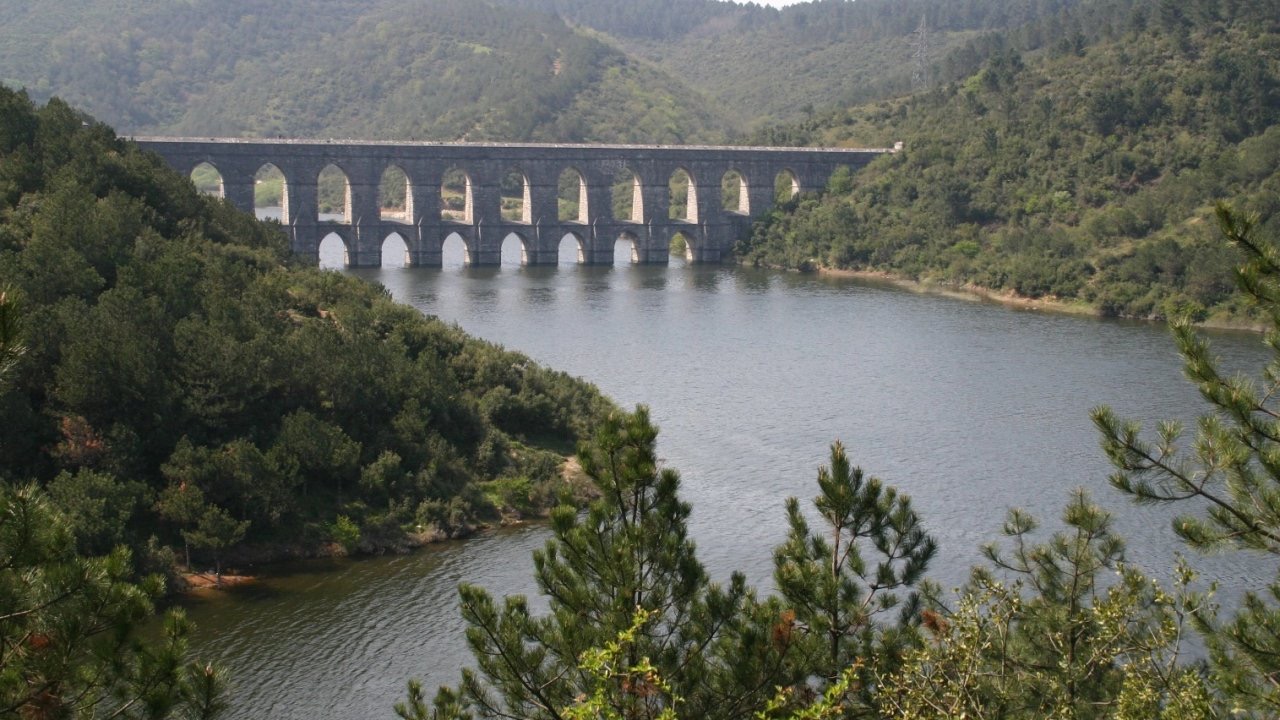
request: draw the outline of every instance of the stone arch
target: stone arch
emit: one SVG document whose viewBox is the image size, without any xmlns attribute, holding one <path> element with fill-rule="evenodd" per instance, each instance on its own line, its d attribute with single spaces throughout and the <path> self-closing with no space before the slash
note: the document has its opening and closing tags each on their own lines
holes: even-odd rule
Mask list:
<svg viewBox="0 0 1280 720">
<path fill-rule="evenodd" d="M 464 235 L 457 232 L 449 232 L 441 242 L 441 251 L 442 267 L 466 266 L 470 264 L 472 252 L 472 244 Z"/>
<path fill-rule="evenodd" d="M 620 257 L 626 257 L 625 264 L 636 264 L 640 262 L 640 240 L 638 236 L 628 231 L 622 231 L 614 241 L 614 247 L 613 264 L 618 266 Z M 620 252 L 620 245 L 623 246 Z"/>
<path fill-rule="evenodd" d="M 289 182 L 284 172 L 275 164 L 268 162 L 260 166 L 254 176 L 254 210 L 257 217 L 264 219 L 277 219 L 283 224 L 290 224 Z"/>
<path fill-rule="evenodd" d="M 393 163 L 385 168 L 379 181 L 378 196 L 379 217 L 381 221 L 410 224 L 414 221 L 413 193 L 412 183 L 408 174 L 402 167 Z"/>
<path fill-rule="evenodd" d="M 532 224 L 532 211 L 531 186 L 527 175 L 518 167 L 513 166 L 504 171 L 499 178 L 499 197 L 501 218 L 505 221 L 526 224 Z"/>
<path fill-rule="evenodd" d="M 347 224 L 351 224 L 352 202 L 352 194 L 350 181 L 346 172 L 335 163 L 329 163 L 320 172 L 317 177 L 317 211 L 320 219 Z"/>
<path fill-rule="evenodd" d="M 749 184 L 746 174 L 737 168 L 730 168 L 721 176 L 721 209 L 726 212 L 749 216 L 751 211 L 750 204 Z"/>
<path fill-rule="evenodd" d="M 577 168 L 571 166 L 566 168 L 560 173 L 557 183 L 557 196 L 558 216 L 559 222 L 574 222 L 584 224 L 589 223 L 588 189 L 585 175 Z"/>
<path fill-rule="evenodd" d="M 774 182 L 774 201 L 779 204 L 788 202 L 797 197 L 800 193 L 802 189 L 798 179 L 799 175 L 793 170 L 789 168 L 784 168 L 777 173 Z"/>
<path fill-rule="evenodd" d="M 474 214 L 474 202 L 473 181 L 471 175 L 463 169 L 455 165 L 446 170 L 441 179 L 441 201 L 440 214 L 441 220 L 471 224 L 473 222 Z"/>
<path fill-rule="evenodd" d="M 335 231 L 324 234 L 317 246 L 318 262 L 320 268 L 335 269 L 344 268 L 349 265 L 351 243 L 343 234 Z"/>
<path fill-rule="evenodd" d="M 189 176 L 199 192 L 221 198 L 225 198 L 225 188 L 224 179 L 221 173 L 212 162 L 204 161 L 192 168 Z"/>
<path fill-rule="evenodd" d="M 529 242 L 523 233 L 513 232 L 508 233 L 503 239 L 500 248 L 500 264 L 504 266 L 513 265 L 518 265 L 522 266 L 528 264 L 529 252 Z M 518 246 L 518 256 L 513 249 L 513 245 Z M 512 259 L 519 260 L 512 263 Z"/>
<path fill-rule="evenodd" d="M 684 166 L 675 169 L 668 180 L 669 194 L 669 219 L 698 223 L 698 203 L 696 177 Z"/>
<path fill-rule="evenodd" d="M 641 224 L 645 222 L 643 191 L 643 186 L 640 176 L 633 170 L 624 166 L 614 173 L 612 188 L 612 216 L 617 221 Z"/>
<path fill-rule="evenodd" d="M 670 257 L 679 257 L 689 263 L 693 262 L 695 255 L 695 242 L 692 233 L 686 233 L 678 230 L 671 233 L 668 244 L 669 254 Z"/>
<path fill-rule="evenodd" d="M 383 240 L 380 246 L 381 267 L 406 267 L 410 265 L 410 254 L 408 240 L 400 233 L 392 230 Z"/>
<path fill-rule="evenodd" d="M 581 264 L 585 262 L 585 241 L 577 232 L 567 232 L 560 240 L 557 247 L 558 259 L 558 263 L 564 263 L 566 258 L 566 249 L 565 244 L 567 240 L 571 243 L 569 250 L 573 259 L 569 261 L 569 264 Z"/>
</svg>

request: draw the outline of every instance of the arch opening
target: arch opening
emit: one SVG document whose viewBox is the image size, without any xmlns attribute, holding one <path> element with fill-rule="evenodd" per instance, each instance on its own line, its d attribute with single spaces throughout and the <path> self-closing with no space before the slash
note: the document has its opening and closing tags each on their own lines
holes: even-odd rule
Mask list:
<svg viewBox="0 0 1280 720">
<path fill-rule="evenodd" d="M 562 222 L 574 222 L 584 224 L 589 222 L 587 195 L 587 185 L 584 177 L 579 171 L 573 168 L 566 168 L 560 175 L 558 181 L 557 203 L 558 207 L 558 220 Z"/>
<path fill-rule="evenodd" d="M 721 177 L 721 190 L 722 210 L 736 214 L 749 215 L 750 211 L 748 184 L 745 176 L 739 171 L 735 169 L 730 169 Z"/>
<path fill-rule="evenodd" d="M 669 219 L 691 222 L 698 222 L 698 203 L 696 182 L 690 173 L 683 168 L 678 168 L 669 179 Z"/>
<path fill-rule="evenodd" d="M 441 201 L 440 216 L 442 220 L 457 222 L 471 223 L 473 216 L 473 201 L 472 182 L 470 176 L 460 168 L 454 167 L 445 172 L 442 178 L 441 189 Z"/>
<path fill-rule="evenodd" d="M 397 232 L 391 232 L 383 241 L 381 248 L 381 267 L 406 267 L 410 265 L 410 259 L 408 245 L 404 237 Z"/>
<path fill-rule="evenodd" d="M 347 242 L 337 233 L 328 233 L 321 241 L 318 247 L 319 267 L 326 269 L 344 269 L 349 263 Z"/>
<path fill-rule="evenodd" d="M 640 177 L 628 168 L 620 168 L 614 176 L 612 187 L 612 210 L 614 219 L 623 222 L 644 223 L 643 193 Z"/>
<path fill-rule="evenodd" d="M 774 196 L 775 202 L 779 204 L 786 203 L 796 198 L 801 193 L 801 189 L 798 179 L 794 172 L 789 169 L 784 169 L 776 175 L 774 185 Z"/>
<path fill-rule="evenodd" d="M 470 264 L 470 253 L 467 241 L 457 233 L 450 233 L 442 243 L 442 267 L 462 267 Z"/>
<path fill-rule="evenodd" d="M 531 190 L 529 182 L 525 174 L 518 169 L 513 168 L 502 175 L 499 188 L 500 192 L 500 211 L 502 219 L 506 221 L 527 224 L 532 224 Z"/>
<path fill-rule="evenodd" d="M 320 221 L 334 221 L 350 225 L 351 197 L 351 187 L 347 175 L 335 165 L 331 164 L 322 169 L 317 179 L 317 207 Z"/>
<path fill-rule="evenodd" d="M 503 239 L 500 251 L 500 265 L 505 266 L 522 266 L 528 264 L 528 254 L 527 241 L 520 233 L 510 233 Z"/>
<path fill-rule="evenodd" d="M 194 167 L 190 173 L 190 177 L 198 192 L 218 197 L 225 198 L 225 191 L 224 182 L 220 172 L 210 162 L 202 162 Z"/>
<path fill-rule="evenodd" d="M 680 258 L 688 262 L 692 262 L 694 257 L 692 244 L 689 237 L 680 231 L 672 234 L 669 244 L 669 257 Z"/>
<path fill-rule="evenodd" d="M 266 163 L 257 170 L 254 179 L 254 197 L 255 215 L 260 219 L 276 219 L 285 224 L 289 224 L 289 205 L 288 182 L 282 171 L 274 164 Z"/>
<path fill-rule="evenodd" d="M 412 223 L 414 218 L 413 213 L 412 185 L 405 171 L 397 165 L 390 165 L 384 171 L 381 177 L 378 190 L 379 217 L 383 222 Z"/>
<path fill-rule="evenodd" d="M 573 264 L 582 264 L 585 260 L 585 254 L 583 240 L 574 233 L 568 233 L 561 238 L 558 248 L 558 264 L 564 265 Z"/>
<path fill-rule="evenodd" d="M 629 232 L 625 232 L 620 234 L 614 243 L 614 249 L 613 262 L 614 266 L 636 264 L 640 261 L 637 237 Z"/>
</svg>

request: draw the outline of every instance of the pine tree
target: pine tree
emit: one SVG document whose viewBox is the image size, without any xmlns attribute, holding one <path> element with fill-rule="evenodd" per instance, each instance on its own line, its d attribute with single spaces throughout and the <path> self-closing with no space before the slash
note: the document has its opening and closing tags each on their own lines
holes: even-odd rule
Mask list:
<svg viewBox="0 0 1280 720">
<path fill-rule="evenodd" d="M 158 577 L 134 585 L 128 579 L 133 567 L 128 551 L 122 548 L 102 558 L 83 558 L 76 553 L 73 534 L 65 517 L 55 511 L 42 492 L 31 486 L 14 489 L 0 483 L 0 717 L 45 718 L 212 718 L 221 710 L 221 680 L 212 667 L 185 661 L 189 625 L 179 611 L 167 615 L 160 640 L 143 643 L 136 632 L 154 612 L 153 600 L 163 591 Z"/>
<path fill-rule="evenodd" d="M 614 677 L 602 698 L 612 715 L 626 720 L 658 717 L 679 698 L 681 717 L 734 719 L 749 716 L 774 694 L 776 661 L 768 624 L 750 621 L 757 617 L 742 575 L 734 574 L 725 588 L 709 581 L 686 530 L 690 506 L 679 499 L 679 473 L 659 466 L 655 451 L 657 431 L 643 406 L 632 414 L 616 413 L 603 422 L 591 443 L 579 452 L 580 463 L 600 494 L 584 514 L 569 506 L 556 509 L 551 518 L 553 537 L 534 557 L 537 584 L 550 606 L 548 615 L 534 616 L 525 597 L 515 596 L 498 603 L 484 589 L 466 584 L 459 588 L 468 641 L 478 667 L 465 670 L 458 689 L 441 688 L 429 709 L 419 686 L 411 683 L 409 700 L 395 709 L 404 718 L 560 718 L 581 696 L 599 691 L 599 678 L 583 665 L 584 653 L 605 647 L 631 628 L 623 662 L 628 668 L 647 662 L 667 684 L 650 686 L 630 675 Z M 636 616 L 644 621 L 632 628 Z"/>
<path fill-rule="evenodd" d="M 1158 718 L 1200 720 L 1215 717 L 1216 708 L 1200 673 L 1179 664 L 1178 646 L 1187 614 L 1205 601 L 1187 590 L 1195 575 L 1180 568 L 1176 591 L 1169 592 L 1123 561 L 1124 542 L 1111 530 L 1111 515 L 1092 503 L 1086 494 L 1078 491 L 1062 513 L 1063 528 L 1041 543 L 1034 539 L 1039 524 L 1025 512 L 1012 509 L 1004 526 L 1007 548 L 984 547 L 990 567 L 976 567 L 954 610 L 930 613 L 930 642 L 909 652 L 902 667 L 881 681 L 880 708 L 884 717 L 923 720 L 963 717 L 1025 719 Z"/>
<path fill-rule="evenodd" d="M 888 671 L 904 648 L 911 644 L 919 617 L 919 593 L 915 588 L 936 551 L 936 542 L 925 532 L 908 496 L 851 466 L 841 443 L 832 444 L 830 466 L 819 469 L 818 482 L 821 493 L 813 502 L 826 527 L 813 532 L 794 497 L 786 501 L 790 530 L 788 540 L 775 551 L 775 580 L 785 603 L 793 610 L 795 622 L 808 640 L 797 660 L 803 678 L 819 678 L 821 686 L 835 683 L 845 669 L 858 662 L 862 666 L 861 698 L 850 698 L 851 709 L 870 706 L 871 678 L 876 671 Z M 896 617 L 886 622 L 896 609 Z"/>
<path fill-rule="evenodd" d="M 1202 551 L 1241 549 L 1280 555 L 1280 246 L 1262 239 L 1256 217 L 1241 215 L 1220 204 L 1216 212 L 1223 235 L 1245 253 L 1246 262 L 1237 273 L 1237 284 L 1269 321 L 1265 342 L 1274 354 L 1262 372 L 1260 384 L 1245 376 L 1226 377 L 1220 371 L 1208 344 L 1186 321 L 1173 324 L 1173 334 L 1187 374 L 1209 404 L 1212 412 L 1201 417 L 1190 453 L 1178 449 L 1183 428 L 1175 422 L 1161 422 L 1155 442 L 1143 439 L 1138 423 L 1121 421 L 1109 408 L 1097 408 L 1092 416 L 1103 437 L 1103 445 L 1116 470 L 1110 482 L 1139 503 L 1188 503 L 1200 510 L 1174 519 L 1173 530 L 1187 545 Z M 1262 592 L 1248 592 L 1234 618 L 1223 623 L 1211 612 L 1201 612 L 1197 619 L 1208 647 L 1216 684 L 1239 708 L 1273 717 L 1280 713 L 1280 582 L 1277 578 Z"/>
<path fill-rule="evenodd" d="M 187 661 L 186 640 L 191 628 L 182 613 L 174 610 L 165 617 L 160 640 L 144 644 L 138 637 L 138 628 L 155 613 L 153 602 L 163 591 L 162 579 L 151 576 L 138 585 L 130 581 L 133 565 L 129 551 L 121 547 L 103 557 L 87 558 L 77 554 L 75 533 L 67 516 L 53 508 L 46 493 L 33 486 L 14 487 L 0 478 L 0 717 L 43 718 L 127 718 L 213 720 L 223 708 L 221 675 L 211 666 Z M 0 395 L 4 394 L 3 373 L 23 351 L 20 310 L 13 295 L 0 289 Z"/>
</svg>

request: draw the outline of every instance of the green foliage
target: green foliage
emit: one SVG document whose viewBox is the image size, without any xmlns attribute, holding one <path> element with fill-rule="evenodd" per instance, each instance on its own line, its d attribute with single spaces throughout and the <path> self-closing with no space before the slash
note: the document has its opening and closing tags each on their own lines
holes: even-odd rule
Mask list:
<svg viewBox="0 0 1280 720">
<path fill-rule="evenodd" d="M 1104 448 L 1116 470 L 1110 482 L 1139 503 L 1184 503 L 1192 510 L 1174 520 L 1173 531 L 1192 548 L 1208 552 L 1244 549 L 1280 555 L 1280 466 L 1276 463 L 1280 440 L 1280 426 L 1276 419 L 1276 390 L 1280 383 L 1280 248 L 1274 239 L 1264 239 L 1256 219 L 1219 204 L 1217 215 L 1222 234 L 1245 253 L 1246 263 L 1237 274 L 1239 286 L 1267 319 L 1266 345 L 1277 355 L 1262 370 L 1259 378 L 1223 376 L 1206 340 L 1194 334 L 1186 321 L 1173 324 L 1173 332 L 1188 375 L 1212 409 L 1199 420 L 1196 436 L 1187 449 L 1180 447 L 1182 426 L 1171 421 L 1159 424 L 1155 440 L 1143 439 L 1138 423 L 1121 421 L 1109 408 L 1097 408 L 1092 416 L 1102 435 Z M 1275 630 L 1280 621 L 1280 580 L 1272 580 L 1264 590 L 1247 592 L 1236 616 L 1223 621 L 1209 608 L 1195 616 L 1208 648 L 1214 683 L 1236 707 L 1265 716 L 1280 713 L 1280 695 L 1273 680 L 1280 672 L 1280 647 Z"/>
<path fill-rule="evenodd" d="M 225 510 L 218 506 L 208 505 L 193 528 L 182 532 L 183 539 L 197 549 L 207 550 L 213 555 L 216 567 L 216 573 L 220 581 L 222 568 L 222 560 L 226 549 L 242 541 L 250 525 L 249 521 L 237 521 Z"/>
<path fill-rule="evenodd" d="M 168 134 L 643 142 L 678 143 L 721 139 L 728 131 L 812 115 L 814 106 L 898 96 L 911 87 L 911 34 L 926 16 L 930 33 L 932 76 L 951 81 L 987 46 L 1005 41 L 997 29 L 1035 38 L 1030 21 L 1048 17 L 1069 26 L 1094 27 L 1092 15 L 1062 19 L 1060 14 L 1084 4 L 1074 0 L 979 0 L 959 5 L 941 0 L 905 3 L 888 0 L 806 3 L 784 9 L 706 0 L 440 0 L 425 4 L 411 0 L 278 0 L 268 13 L 251 0 L 160 4 L 130 0 L 82 0 L 72 5 L 45 0 L 0 3 L 0 82 L 27 87 L 40 99 L 56 94 L 131 132 Z"/>
<path fill-rule="evenodd" d="M 704 100 L 673 75 L 634 58 L 553 16 L 496 3 L 467 0 L 376 0 L 372 2 L 279 0 L 267 12 L 253 0 L 165 4 L 88 0 L 73 7 L 31 3 L 5 8 L 0 29 L 0 81 L 25 86 L 42 99 L 55 94 L 130 132 L 206 136 L 290 136 L 424 139 L 589 140 L 674 142 L 717 138 L 721 125 Z M 70 22 L 52 21 L 51 15 L 68 17 Z"/>
<path fill-rule="evenodd" d="M 143 643 L 136 632 L 154 612 L 153 601 L 163 589 L 158 578 L 149 578 L 139 585 L 128 582 L 133 566 L 128 552 L 121 547 L 102 557 L 88 558 L 77 554 L 70 520 L 57 512 L 42 491 L 30 486 L 15 488 L 0 484 L 0 489 L 0 626 L 0 716 L 30 718 L 59 717 L 92 718 L 213 718 L 221 708 L 221 680 L 213 668 L 186 660 L 186 638 L 191 628 L 180 611 L 167 614 L 159 641 Z"/>
<path fill-rule="evenodd" d="M 1217 5 L 1177 32 L 1133 20 L 1159 3 L 1139 1 L 1086 4 L 973 49 L 967 76 L 908 98 L 829 112 L 756 141 L 793 139 L 816 144 L 906 145 L 903 151 L 878 160 L 820 198 L 802 198 L 792 212 L 771 214 L 738 250 L 749 262 L 800 268 L 814 266 L 886 270 L 912 279 L 960 286 L 971 285 L 1033 298 L 1050 297 L 1092 305 L 1102 314 L 1151 318 L 1248 319 L 1249 310 L 1231 281 L 1232 255 L 1215 237 L 1209 202 L 1230 196 L 1274 225 L 1280 162 L 1280 73 L 1274 5 L 1258 1 Z M 1099 21 L 1078 46 L 1075 34 L 1096 14 Z M 1072 39 L 1071 48 L 1058 48 L 1058 39 Z"/>
<path fill-rule="evenodd" d="M 832 445 L 830 466 L 819 469 L 818 483 L 821 494 L 813 502 L 825 526 L 811 531 L 795 497 L 785 503 L 790 527 L 787 541 L 775 551 L 775 580 L 781 597 L 794 616 L 794 622 L 806 629 L 791 659 L 806 682 L 816 677 L 824 687 L 836 683 L 845 669 L 859 662 L 861 695 L 844 699 L 846 705 L 871 705 L 872 678 L 875 672 L 887 672 L 897 664 L 903 651 L 917 642 L 913 628 L 919 623 L 919 594 L 915 589 L 936 550 L 936 543 L 925 533 L 908 497 L 875 479 L 864 477 L 861 468 L 851 467 L 841 443 Z M 885 618 L 895 609 L 897 617 L 888 622 Z"/>
<path fill-rule="evenodd" d="M 673 709 L 675 697 L 691 718 L 740 718 L 762 706 L 772 691 L 776 656 L 768 635 L 750 622 L 751 596 L 737 573 L 724 588 L 708 580 L 687 534 L 688 505 L 678 499 L 679 476 L 674 470 L 659 468 L 655 450 L 656 431 L 642 406 L 633 414 L 613 413 L 600 424 L 592 442 L 578 453 L 582 467 L 600 494 L 583 515 L 568 505 L 552 511 L 552 539 L 534 555 L 535 579 L 549 603 L 548 615 L 534 616 L 525 597 L 515 596 L 498 603 L 485 590 L 465 583 L 460 589 L 463 616 L 468 624 L 467 638 L 478 667 L 465 670 L 458 689 L 441 689 L 430 709 L 423 700 L 420 687 L 411 686 L 409 701 L 396 708 L 402 717 L 562 717 L 558 711 L 585 697 L 599 698 L 605 712 L 624 718 L 650 718 Z M 638 613 L 644 621 L 631 631 L 618 663 L 627 668 L 645 667 L 644 676 L 663 679 L 662 691 L 650 692 L 631 683 L 628 671 L 604 678 L 580 664 L 586 652 L 605 650 L 631 627 Z"/>
<path fill-rule="evenodd" d="M 340 545 L 348 552 L 352 552 L 357 548 L 361 538 L 360 528 L 352 519 L 345 515 L 339 515 L 330 528 L 332 540 Z"/>
<path fill-rule="evenodd" d="M 440 503 L 451 526 L 462 529 L 499 516 L 477 487 L 493 477 L 545 477 L 543 448 L 570 448 L 609 406 L 594 388 L 391 302 L 385 291 L 341 275 L 291 267 L 285 239 L 277 230 L 195 191 L 192 184 L 57 100 L 39 109 L 20 94 L 0 89 L 6 120 L 21 142 L 0 155 L 0 332 L 0 351 L 8 385 L 0 428 L 0 463 L 7 475 L 47 485 L 53 499 L 77 521 L 77 538 L 85 552 L 102 553 L 123 542 L 140 558 L 153 534 L 161 543 L 182 544 L 201 561 L 220 563 L 249 546 L 328 542 L 327 527 L 341 511 L 362 527 L 382 527 L 372 540 L 396 544 L 398 528 L 412 529 L 423 503 Z M 530 495 L 531 513 L 558 502 L 550 490 Z M 511 454 L 501 451 L 516 441 L 535 449 Z"/>
<path fill-rule="evenodd" d="M 635 657 L 630 651 L 638 634 L 654 613 L 638 610 L 631 626 L 600 648 L 591 648 L 584 652 L 578 666 L 592 681 L 593 686 L 562 713 L 565 720 L 620 720 L 633 714 L 624 715 L 614 710 L 617 704 L 616 689 L 621 685 L 637 696 L 648 695 L 663 696 L 662 709 L 654 716 L 654 720 L 677 720 L 676 707 L 681 699 L 672 694 L 670 684 L 663 679 L 646 655 L 628 665 L 623 663 L 627 657 Z"/>
<path fill-rule="evenodd" d="M 971 584 L 953 612 L 932 621 L 933 641 L 909 653 L 902 668 L 882 681 L 880 699 L 883 717 L 923 720 L 958 718 L 1084 718 L 1208 720 L 1225 716 L 1204 675 L 1178 662 L 1177 645 L 1188 615 L 1204 600 L 1186 589 L 1194 576 L 1182 569 L 1176 593 L 1169 594 L 1128 566 L 1120 572 L 1120 581 L 1095 594 L 1088 606 L 1069 610 L 1020 581 L 1011 585 L 987 579 Z M 1096 699 L 1093 704 L 1080 701 L 1081 689 Z M 1084 677 L 1097 684 L 1079 684 Z"/>
</svg>

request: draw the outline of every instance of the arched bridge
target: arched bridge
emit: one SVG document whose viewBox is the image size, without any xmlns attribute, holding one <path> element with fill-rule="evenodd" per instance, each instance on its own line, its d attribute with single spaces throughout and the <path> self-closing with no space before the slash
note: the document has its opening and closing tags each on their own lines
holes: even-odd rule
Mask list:
<svg viewBox="0 0 1280 720">
<path fill-rule="evenodd" d="M 365 141 L 199 139 L 151 137 L 135 139 L 184 174 L 207 162 L 221 175 L 223 197 L 248 212 L 255 208 L 255 179 L 262 168 L 273 165 L 285 178 L 279 214 L 296 254 L 318 261 L 320 240 L 334 233 L 344 241 L 349 267 L 380 266 L 383 241 L 395 232 L 406 241 L 408 266 L 440 266 L 443 242 L 453 233 L 462 238 L 470 265 L 498 265 L 503 240 L 513 234 L 521 239 L 525 264 L 556 264 L 561 240 L 571 235 L 578 243 L 580 263 L 612 265 L 616 240 L 630 240 L 635 263 L 667 263 L 671 240 L 678 233 L 685 239 L 690 261 L 719 262 L 750 224 L 774 203 L 777 178 L 789 179 L 794 192 L 821 189 L 840 165 L 856 170 L 889 150 L 873 149 L 545 144 L 501 144 Z M 332 166 L 345 176 L 345 199 L 338 213 L 321 215 L 320 178 Z M 395 213 L 384 212 L 379 195 L 389 173 L 404 184 L 404 197 Z M 672 211 L 672 177 L 685 184 L 686 202 Z"/>
</svg>

